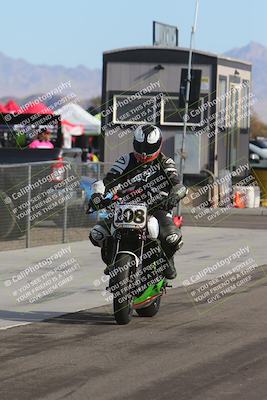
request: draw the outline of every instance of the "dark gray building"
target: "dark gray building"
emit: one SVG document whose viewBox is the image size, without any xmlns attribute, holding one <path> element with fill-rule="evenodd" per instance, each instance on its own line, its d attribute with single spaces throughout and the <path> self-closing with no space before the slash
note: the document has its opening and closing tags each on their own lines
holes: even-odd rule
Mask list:
<svg viewBox="0 0 267 400">
<path fill-rule="evenodd" d="M 184 111 L 182 104 L 183 91 L 180 77 L 186 74 L 189 52 L 187 48 L 146 47 L 126 48 L 105 52 L 103 56 L 102 125 L 101 156 L 107 162 L 112 162 L 121 154 L 132 151 L 132 131 L 138 124 L 151 123 L 158 125 L 162 129 L 164 136 L 163 152 L 172 157 L 178 162 L 183 127 Z M 239 166 L 248 162 L 249 124 L 250 120 L 249 112 L 251 77 L 251 64 L 213 54 L 194 50 L 192 62 L 192 91 L 196 90 L 197 83 L 193 76 L 200 76 L 200 100 L 190 104 L 186 142 L 186 152 L 185 173 L 188 178 L 200 178 L 202 169 L 207 169 L 216 175 L 222 170 L 234 170 Z"/>
</svg>

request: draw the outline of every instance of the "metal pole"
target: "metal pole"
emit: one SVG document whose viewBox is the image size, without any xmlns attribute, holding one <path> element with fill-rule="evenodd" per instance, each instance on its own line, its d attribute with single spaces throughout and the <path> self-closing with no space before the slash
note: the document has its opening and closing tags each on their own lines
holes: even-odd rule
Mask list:
<svg viewBox="0 0 267 400">
<path fill-rule="evenodd" d="M 101 174 L 101 165 L 99 161 L 98 163 L 97 178 L 98 182 L 100 180 Z"/>
<path fill-rule="evenodd" d="M 182 140 L 180 152 L 180 162 L 179 171 L 180 175 L 181 183 L 183 183 L 184 168 L 185 160 L 185 140 L 187 128 L 188 113 L 189 107 L 189 102 L 191 82 L 191 72 L 192 62 L 193 44 L 193 40 L 196 29 L 198 13 L 199 4 L 199 0 L 196 0 L 196 4 L 195 11 L 194 21 L 191 32 L 190 43 L 189 56 L 187 76 L 186 94 L 185 105 L 185 109 L 184 120 Z M 181 215 L 181 202 L 179 202 L 177 208 L 177 215 Z"/>
<path fill-rule="evenodd" d="M 26 226 L 26 248 L 29 248 L 31 244 L 30 230 L 31 228 L 31 174 L 31 166 L 29 163 L 28 168 L 28 188 L 29 186 L 28 195 L 28 199 L 27 197 L 28 205 L 27 223 Z"/>
<path fill-rule="evenodd" d="M 62 243 L 66 243 L 67 233 L 67 219 L 68 215 L 67 210 L 67 206 L 68 184 L 68 168 L 65 169 L 66 173 L 66 178 L 64 200 L 63 220 L 63 228 L 62 239 Z"/>
<path fill-rule="evenodd" d="M 101 173 L 101 165 L 98 161 L 97 176 L 97 181 L 101 180 L 100 179 Z M 99 215 L 99 211 L 97 211 L 97 221 L 101 220 L 100 219 Z"/>
</svg>

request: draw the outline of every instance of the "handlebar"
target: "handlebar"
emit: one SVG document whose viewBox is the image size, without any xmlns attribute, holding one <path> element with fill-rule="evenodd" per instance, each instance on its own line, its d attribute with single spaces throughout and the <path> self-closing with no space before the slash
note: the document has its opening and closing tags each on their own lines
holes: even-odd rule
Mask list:
<svg viewBox="0 0 267 400">
<path fill-rule="evenodd" d="M 111 204 L 112 204 L 113 200 L 111 199 L 103 199 L 101 203 L 99 205 L 98 210 L 93 209 L 93 208 L 88 206 L 88 209 L 86 210 L 86 214 L 91 214 L 97 211 L 99 211 L 105 208 Z"/>
<path fill-rule="evenodd" d="M 90 214 L 95 213 L 93 212 L 99 211 L 109 206 L 120 199 L 122 199 L 125 194 L 125 192 L 129 193 L 133 191 L 128 189 L 128 190 L 121 191 L 123 190 L 118 190 L 116 196 L 115 194 L 113 198 L 106 198 L 102 199 L 100 203 L 97 206 L 97 210 L 95 208 L 88 206 L 88 208 L 86 212 L 86 214 Z M 187 195 L 187 188 L 182 184 L 177 184 L 175 187 L 175 192 L 173 195 L 178 203 L 179 201 Z M 168 202 L 168 197 L 172 197 L 171 193 L 166 192 L 158 189 L 159 188 L 153 188 L 153 191 L 152 189 L 153 194 L 160 194 L 164 200 L 164 197 Z M 174 194 L 176 195 L 175 197 Z"/>
</svg>

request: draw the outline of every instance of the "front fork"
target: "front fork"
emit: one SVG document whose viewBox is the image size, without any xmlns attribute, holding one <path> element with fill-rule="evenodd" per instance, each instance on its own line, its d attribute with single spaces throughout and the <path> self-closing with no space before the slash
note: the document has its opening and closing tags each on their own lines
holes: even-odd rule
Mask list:
<svg viewBox="0 0 267 400">
<path fill-rule="evenodd" d="M 145 240 L 146 240 L 146 236 L 145 231 L 144 231 L 140 234 L 139 239 L 141 239 L 141 246 L 140 251 L 139 262 L 137 266 L 136 267 L 136 271 L 137 273 L 141 272 L 143 265 L 144 246 Z"/>
<path fill-rule="evenodd" d="M 135 267 L 130 271 L 132 276 L 134 275 L 135 279 L 133 280 L 135 285 L 137 280 L 142 273 L 143 264 L 144 246 L 146 238 L 146 234 L 145 229 L 138 234 L 138 240 L 132 241 L 128 238 L 126 239 L 123 234 L 123 232 L 116 232 L 114 237 L 115 241 L 114 251 L 112 258 L 112 262 L 110 266 L 110 272 L 114 268 L 116 261 L 117 253 L 122 252 L 136 254 L 136 260 Z M 129 248 L 129 243 L 135 243 L 136 243 L 133 250 Z M 132 279 L 128 280 L 133 283 Z M 111 278 L 109 283 L 111 286 Z M 137 249 L 139 254 L 137 256 Z M 141 247 L 140 244 L 140 239 L 141 241 Z M 125 239 L 125 244 L 124 242 Z"/>
<path fill-rule="evenodd" d="M 111 272 L 116 263 L 116 257 L 119 252 L 123 252 L 137 255 L 135 258 L 136 260 L 135 267 L 131 267 L 129 283 L 136 289 L 143 287 L 146 280 L 145 278 L 144 282 L 141 278 L 140 285 L 138 282 L 142 276 L 146 277 L 147 273 L 143 269 L 147 262 L 144 262 L 145 245 L 147 238 L 146 231 L 141 231 L 135 239 L 139 240 L 131 240 L 131 237 L 125 237 L 122 232 L 116 232 L 115 234 L 113 259 L 110 268 Z M 157 253 L 153 253 L 152 259 L 148 260 L 149 264 L 151 264 L 154 271 L 153 275 L 154 277 L 158 276 L 157 268 L 155 265 L 153 268 L 153 260 L 156 261 L 158 257 Z M 151 247 L 148 243 L 148 251 L 155 247 L 154 243 Z M 129 244 L 135 244 L 131 250 Z M 165 282 L 162 288 L 165 291 L 166 284 Z M 112 279 L 110 279 L 109 285 L 113 286 L 112 285 Z M 140 295 L 143 291 L 143 288 L 140 292 Z"/>
</svg>

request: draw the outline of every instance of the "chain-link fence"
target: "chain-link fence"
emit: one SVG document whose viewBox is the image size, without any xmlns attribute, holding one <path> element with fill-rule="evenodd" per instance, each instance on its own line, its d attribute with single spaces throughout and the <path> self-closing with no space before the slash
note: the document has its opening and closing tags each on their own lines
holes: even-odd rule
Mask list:
<svg viewBox="0 0 267 400">
<path fill-rule="evenodd" d="M 54 244 L 71 241 L 86 240 L 88 235 L 88 228 L 94 224 L 103 215 L 95 213 L 90 215 L 84 214 L 92 191 L 92 182 L 101 179 L 110 167 L 110 164 L 102 163 L 72 163 L 60 160 L 51 162 L 40 162 L 25 164 L 0 165 L 0 250 L 5 250 L 42 245 Z"/>
</svg>

